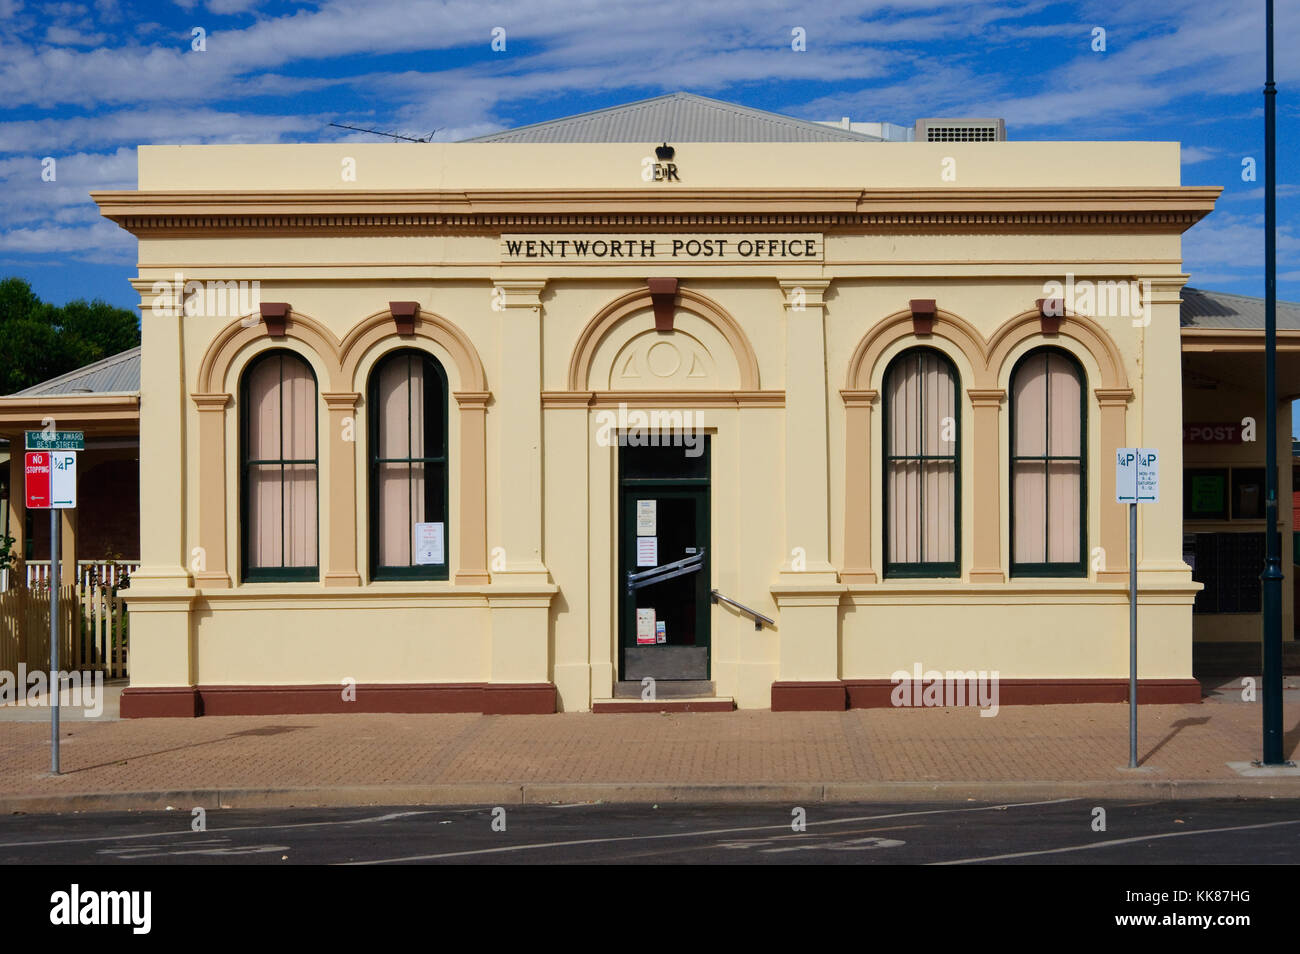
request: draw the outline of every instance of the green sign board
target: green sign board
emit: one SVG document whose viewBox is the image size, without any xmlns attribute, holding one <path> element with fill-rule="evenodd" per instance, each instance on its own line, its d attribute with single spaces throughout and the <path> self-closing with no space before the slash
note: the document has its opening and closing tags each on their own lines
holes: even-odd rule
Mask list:
<svg viewBox="0 0 1300 954">
<path fill-rule="evenodd" d="M 84 431 L 26 431 L 25 435 L 26 439 L 26 451 L 84 451 Z"/>
<path fill-rule="evenodd" d="M 1193 475 L 1191 479 L 1191 500 L 1190 510 L 1193 515 L 1222 515 L 1226 508 L 1226 478 L 1221 475 Z"/>
</svg>

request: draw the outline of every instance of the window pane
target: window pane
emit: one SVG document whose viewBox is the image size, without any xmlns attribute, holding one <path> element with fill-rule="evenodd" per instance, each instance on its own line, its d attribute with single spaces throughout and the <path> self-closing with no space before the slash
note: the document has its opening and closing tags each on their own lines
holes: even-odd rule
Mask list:
<svg viewBox="0 0 1300 954">
<path fill-rule="evenodd" d="M 445 484 L 446 469 L 444 464 L 421 464 L 425 474 L 423 495 L 425 520 L 431 522 L 446 522 L 443 488 Z"/>
<path fill-rule="evenodd" d="M 285 557 L 283 565 L 289 567 L 309 567 L 317 565 L 317 468 L 315 464 L 290 464 L 284 466 L 284 539 Z"/>
<path fill-rule="evenodd" d="M 889 561 L 895 563 L 911 563 L 920 561 L 920 496 L 921 484 L 919 463 L 908 461 L 894 461 L 887 464 L 888 498 L 890 503 L 889 524 Z"/>
<path fill-rule="evenodd" d="M 282 567 L 282 492 L 281 469 L 279 464 L 251 466 L 248 477 L 248 524 L 245 531 L 248 535 L 248 560 L 251 567 Z"/>
<path fill-rule="evenodd" d="M 386 566 L 410 566 L 412 561 L 411 548 L 414 530 L 411 514 L 411 500 L 410 489 L 411 465 L 404 463 L 381 463 L 378 468 L 379 516 L 379 550 L 380 564 Z"/>
<path fill-rule="evenodd" d="M 1080 468 L 1078 462 L 1057 462 L 1049 463 L 1047 476 L 1048 490 L 1048 562 L 1072 563 L 1079 561 L 1080 519 L 1080 493 L 1081 489 Z"/>
<path fill-rule="evenodd" d="M 404 355 L 386 361 L 380 370 L 378 385 L 378 411 L 379 429 L 378 436 L 379 456 L 383 458 L 406 458 L 410 456 L 409 435 L 410 431 L 409 361 Z"/>
<path fill-rule="evenodd" d="M 1042 523 L 1047 490 L 1046 465 L 1038 461 L 1022 461 L 1013 463 L 1013 500 L 1015 532 L 1012 559 L 1016 563 L 1041 563 L 1046 561 L 1045 538 Z"/>
<path fill-rule="evenodd" d="M 422 365 L 423 379 L 423 386 L 428 392 L 429 400 L 427 404 L 428 412 L 424 415 L 422 431 L 424 440 L 422 450 L 425 457 L 445 457 L 447 452 L 443 415 L 441 408 L 443 385 L 442 379 L 436 368 L 426 360 Z"/>
<path fill-rule="evenodd" d="M 903 356 L 891 369 L 890 384 L 887 388 L 887 396 L 890 402 L 890 455 L 911 456 L 920 454 L 920 391 L 919 387 L 920 373 L 914 356 Z"/>
<path fill-rule="evenodd" d="M 928 455 L 945 455 L 954 453 L 953 441 L 942 440 L 944 427 L 955 423 L 953 381 L 944 364 L 934 355 L 923 355 L 920 364 L 922 399 L 922 412 L 925 418 L 922 430 L 923 442 L 919 452 Z M 955 436 L 955 428 L 948 433 Z"/>
<path fill-rule="evenodd" d="M 1080 424 L 1080 409 L 1081 389 L 1076 370 L 1072 364 L 1060 355 L 1049 355 L 1049 370 L 1048 377 L 1050 414 L 1049 447 L 1051 456 L 1079 456 L 1081 443 Z"/>
<path fill-rule="evenodd" d="M 426 404 L 425 400 L 424 363 L 411 356 L 408 360 L 409 368 L 408 388 L 410 401 L 410 441 L 409 456 L 413 458 L 426 456 L 425 439 Z"/>
<path fill-rule="evenodd" d="M 248 452 L 251 459 L 263 459 L 278 460 L 281 456 L 281 414 L 280 389 L 281 361 L 273 356 L 257 363 L 248 373 Z"/>
<path fill-rule="evenodd" d="M 921 523 L 925 533 L 925 546 L 921 558 L 922 562 L 952 562 L 956 560 L 955 543 L 955 468 L 953 463 L 944 461 L 931 461 L 923 464 L 924 484 L 923 499 L 924 511 Z"/>
<path fill-rule="evenodd" d="M 1047 416 L 1047 365 L 1041 356 L 1035 355 L 1022 362 L 1013 386 L 1015 429 L 1013 451 L 1014 456 L 1039 456 L 1044 454 L 1046 449 Z"/>
<path fill-rule="evenodd" d="M 316 458 L 315 407 L 315 382 L 305 361 L 285 355 L 282 360 L 283 387 L 284 393 L 282 426 L 284 430 L 284 455 L 286 459 L 304 460 Z"/>
</svg>

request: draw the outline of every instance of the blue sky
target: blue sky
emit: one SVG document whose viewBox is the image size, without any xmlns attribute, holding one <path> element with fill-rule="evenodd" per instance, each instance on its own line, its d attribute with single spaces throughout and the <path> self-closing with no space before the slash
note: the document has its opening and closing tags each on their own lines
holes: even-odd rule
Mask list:
<svg viewBox="0 0 1300 954">
<path fill-rule="evenodd" d="M 49 301 L 94 296 L 135 309 L 133 238 L 99 216 L 88 191 L 134 187 L 136 144 L 376 140 L 329 127 L 333 120 L 448 141 L 682 89 L 813 120 L 885 120 L 905 124 L 926 116 L 1002 116 L 1011 138 L 1022 140 L 1177 140 L 1183 142 L 1183 183 L 1225 187 L 1216 211 L 1184 237 L 1185 268 L 1195 286 L 1252 295 L 1263 295 L 1263 3 L 1252 0 L 1109 0 L 1105 2 L 942 2 L 842 3 L 542 0 L 522 3 L 334 0 L 310 4 L 263 3 L 256 0 L 96 0 L 42 4 L 0 0 L 0 275 L 22 275 Z M 1299 161 L 1300 4 L 1278 2 L 1279 158 L 1279 296 L 1300 301 Z M 807 52 L 791 51 L 792 28 L 806 30 Z M 43 157 L 57 159 L 56 181 L 41 181 Z M 506 52 L 490 49 L 493 27 L 506 29 Z M 1242 160 L 1256 159 L 1258 181 L 1242 181 Z M 195 27 L 205 30 L 206 51 L 191 49 Z M 1091 49 L 1097 27 L 1105 29 L 1105 52 Z"/>
</svg>

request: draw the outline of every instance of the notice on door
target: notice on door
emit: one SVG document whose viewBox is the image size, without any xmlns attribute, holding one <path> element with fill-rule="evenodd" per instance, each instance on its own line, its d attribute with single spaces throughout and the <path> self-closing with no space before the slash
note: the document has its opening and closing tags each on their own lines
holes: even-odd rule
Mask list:
<svg viewBox="0 0 1300 954">
<path fill-rule="evenodd" d="M 657 537 L 653 536 L 637 537 L 636 545 L 637 567 L 653 567 L 658 566 L 657 551 Z"/>
<path fill-rule="evenodd" d="M 636 519 L 636 535 L 640 537 L 655 536 L 657 532 L 657 500 L 637 500 Z"/>
<path fill-rule="evenodd" d="M 656 629 L 655 610 L 651 608 L 637 608 L 637 615 L 636 632 L 638 645 L 654 645 L 656 641 Z"/>
<path fill-rule="evenodd" d="M 413 564 L 418 565 L 437 565 L 445 563 L 445 524 L 441 522 L 414 523 L 414 555 Z"/>
</svg>

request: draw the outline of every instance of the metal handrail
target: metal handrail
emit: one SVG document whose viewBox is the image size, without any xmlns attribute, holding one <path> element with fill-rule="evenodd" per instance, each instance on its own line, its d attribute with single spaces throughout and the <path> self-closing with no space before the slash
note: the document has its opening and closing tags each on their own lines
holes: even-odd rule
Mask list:
<svg viewBox="0 0 1300 954">
<path fill-rule="evenodd" d="M 638 589 L 690 573 L 697 572 L 703 568 L 704 551 L 702 547 L 697 553 L 675 562 L 661 565 L 639 573 L 627 572 L 627 587 L 629 594 Z"/>
<path fill-rule="evenodd" d="M 744 612 L 753 618 L 756 631 L 761 631 L 763 622 L 775 626 L 774 620 L 720 593 L 717 589 L 712 589 L 711 594 L 712 602 L 716 603 L 720 600 Z"/>
</svg>

